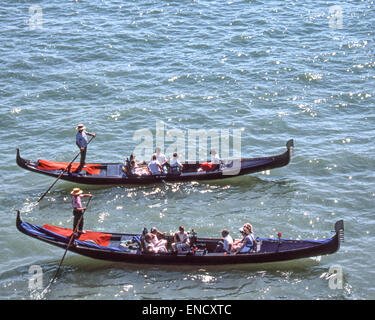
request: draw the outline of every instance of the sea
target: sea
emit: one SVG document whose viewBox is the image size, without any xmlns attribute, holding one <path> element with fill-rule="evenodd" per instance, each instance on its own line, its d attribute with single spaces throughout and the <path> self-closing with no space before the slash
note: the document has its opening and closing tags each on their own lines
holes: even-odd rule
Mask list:
<svg viewBox="0 0 375 320">
<path fill-rule="evenodd" d="M 142 300 L 146 299 L 197 300 L 371 300 L 375 298 L 375 143 L 375 58 L 374 54 L 375 6 L 373 0 L 347 1 L 158 0 L 109 0 L 25 1 L 2 0 L 0 6 L 0 175 L 0 300 Z M 73 220 L 70 193 L 74 186 L 93 196 L 85 216 L 85 230 L 136 233 L 153 226 L 164 232 L 173 233 L 181 225 L 203 237 L 218 237 L 225 227 L 234 238 L 240 238 L 239 229 L 246 222 L 253 224 L 255 236 L 276 238 L 279 231 L 285 239 L 324 239 L 333 236 L 334 222 L 343 219 L 345 228 L 345 240 L 335 254 L 281 263 L 222 267 L 206 266 L 186 267 L 124 264 L 95 260 L 68 252 L 54 283 L 43 293 L 56 271 L 65 251 L 24 235 L 16 229 L 16 211 L 20 210 L 23 220 L 37 225 L 50 224 L 71 228 Z M 243 176 L 220 180 L 154 184 L 145 186 L 90 186 L 58 181 L 40 203 L 35 203 L 56 179 L 20 169 L 16 163 L 16 148 L 25 159 L 70 162 L 79 151 L 75 143 L 76 126 L 80 123 L 97 136 L 88 147 L 87 162 L 123 162 L 135 149 L 137 158 L 148 157 L 159 142 L 168 157 L 176 147 L 182 155 L 208 155 L 214 140 L 189 139 L 190 132 L 215 133 L 228 138 L 229 158 L 235 151 L 248 158 L 277 155 L 285 152 L 288 139 L 294 139 L 293 156 L 287 166 Z"/>
</svg>

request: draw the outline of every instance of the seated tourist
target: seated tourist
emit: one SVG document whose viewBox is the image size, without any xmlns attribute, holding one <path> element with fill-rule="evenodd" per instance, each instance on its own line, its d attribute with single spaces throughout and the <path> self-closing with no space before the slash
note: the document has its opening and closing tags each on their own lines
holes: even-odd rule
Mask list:
<svg viewBox="0 0 375 320">
<path fill-rule="evenodd" d="M 183 226 L 179 226 L 179 231 L 175 232 L 174 237 L 174 243 L 172 243 L 172 247 L 173 251 L 182 252 L 191 250 L 190 249 L 190 243 L 188 235 L 185 231 Z"/>
<path fill-rule="evenodd" d="M 136 169 L 138 166 L 134 160 L 133 159 L 130 163 L 130 174 L 134 174 L 136 173 Z"/>
<path fill-rule="evenodd" d="M 166 157 L 165 155 L 161 153 L 161 149 L 158 147 L 156 147 L 155 151 L 156 159 L 160 164 L 162 167 L 167 161 Z"/>
<path fill-rule="evenodd" d="M 243 228 L 243 227 L 239 229 L 240 234 L 241 232 L 242 237 L 243 238 L 234 240 L 233 245 L 233 251 L 237 251 L 238 248 L 242 246 L 242 243 L 246 237 L 246 234 Z"/>
<path fill-rule="evenodd" d="M 152 156 L 152 161 L 148 164 L 148 168 L 151 174 L 154 175 L 158 175 L 162 174 L 162 170 L 163 170 L 161 165 L 160 164 L 157 160 L 156 154 Z"/>
<path fill-rule="evenodd" d="M 145 251 L 149 253 L 158 253 L 167 251 L 163 249 L 166 249 L 161 247 L 156 247 L 153 242 L 152 240 L 153 236 L 152 233 L 146 233 L 145 236 Z"/>
<path fill-rule="evenodd" d="M 158 236 L 164 236 L 165 234 L 158 231 L 157 228 L 153 227 L 152 227 L 150 231 L 152 235 L 152 239 L 151 240 L 155 248 L 162 250 L 164 252 L 168 251 L 167 250 L 166 248 L 167 240 L 163 239 L 158 240 Z"/>
<path fill-rule="evenodd" d="M 222 230 L 223 241 L 220 241 L 215 251 L 218 252 L 222 252 L 231 253 L 233 250 L 233 240 L 231 236 L 229 235 L 229 231 L 225 229 Z"/>
<path fill-rule="evenodd" d="M 179 168 L 180 172 L 181 170 L 182 172 L 183 166 L 178 160 L 178 155 L 176 151 L 174 154 L 173 152 L 173 157 L 171 161 L 170 162 L 170 168 L 174 169 Z"/>
<path fill-rule="evenodd" d="M 211 156 L 211 164 L 214 164 L 219 165 L 220 163 L 220 158 L 217 153 L 213 148 L 210 152 Z"/>
<path fill-rule="evenodd" d="M 144 247 L 146 252 L 150 252 L 151 253 L 155 252 L 154 250 L 154 248 L 155 250 L 154 245 L 151 240 L 152 240 L 152 236 L 151 233 L 146 233 L 144 237 L 145 246 Z"/>
<path fill-rule="evenodd" d="M 140 163 L 141 165 L 141 162 L 137 162 L 134 154 L 131 154 L 129 160 L 127 157 L 124 163 L 125 165 L 122 169 L 122 171 L 126 173 L 131 171 L 131 169 L 137 168 Z"/>
<path fill-rule="evenodd" d="M 253 248 L 255 242 L 255 238 L 254 238 L 252 225 L 250 223 L 246 223 L 240 230 L 243 236 L 243 238 L 238 244 L 234 246 L 235 253 L 250 253 Z"/>
<path fill-rule="evenodd" d="M 220 159 L 218 155 L 215 150 L 212 149 L 210 152 L 211 157 L 211 161 L 209 161 L 201 163 L 200 168 L 201 170 L 206 171 L 212 171 L 218 169 L 220 165 Z"/>
</svg>

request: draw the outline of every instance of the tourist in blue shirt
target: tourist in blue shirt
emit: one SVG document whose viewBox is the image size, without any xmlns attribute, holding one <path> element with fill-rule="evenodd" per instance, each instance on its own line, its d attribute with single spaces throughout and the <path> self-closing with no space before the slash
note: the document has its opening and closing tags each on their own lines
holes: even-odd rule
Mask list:
<svg viewBox="0 0 375 320">
<path fill-rule="evenodd" d="M 78 131 L 76 135 L 76 144 L 81 151 L 80 156 L 81 154 L 80 160 L 80 164 L 76 171 L 74 172 L 79 173 L 85 165 L 85 162 L 87 150 L 88 141 L 87 136 L 91 136 L 95 137 L 97 135 L 94 133 L 90 133 L 85 131 L 86 127 L 82 124 L 79 124 L 76 129 Z"/>
<path fill-rule="evenodd" d="M 235 253 L 248 253 L 252 251 L 255 241 L 254 237 L 253 228 L 251 224 L 250 223 L 246 223 L 239 231 L 243 235 L 243 239 L 235 246 Z"/>
</svg>

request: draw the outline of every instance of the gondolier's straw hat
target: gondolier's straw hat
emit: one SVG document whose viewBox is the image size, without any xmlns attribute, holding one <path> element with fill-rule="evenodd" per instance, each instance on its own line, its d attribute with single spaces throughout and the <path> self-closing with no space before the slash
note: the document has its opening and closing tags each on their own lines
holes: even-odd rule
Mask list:
<svg viewBox="0 0 375 320">
<path fill-rule="evenodd" d="M 81 194 L 84 192 L 79 188 L 74 188 L 71 193 L 71 195 L 76 196 Z"/>
<path fill-rule="evenodd" d="M 84 130 L 87 128 L 82 124 L 78 124 L 76 128 L 76 130 L 82 130 L 80 129 Z"/>
</svg>

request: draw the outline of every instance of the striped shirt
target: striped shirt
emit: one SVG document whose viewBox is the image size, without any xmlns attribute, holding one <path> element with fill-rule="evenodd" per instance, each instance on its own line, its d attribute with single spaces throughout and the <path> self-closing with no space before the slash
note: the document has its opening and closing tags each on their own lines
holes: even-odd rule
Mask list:
<svg viewBox="0 0 375 320">
<path fill-rule="evenodd" d="M 78 195 L 80 196 L 72 196 L 72 205 L 73 209 L 82 208 L 82 204 L 81 201 L 82 195 Z"/>
<path fill-rule="evenodd" d="M 88 143 L 88 139 L 86 133 L 86 131 L 81 131 L 83 132 L 78 132 L 76 135 L 76 143 L 80 148 L 85 147 L 86 147 Z"/>
</svg>

